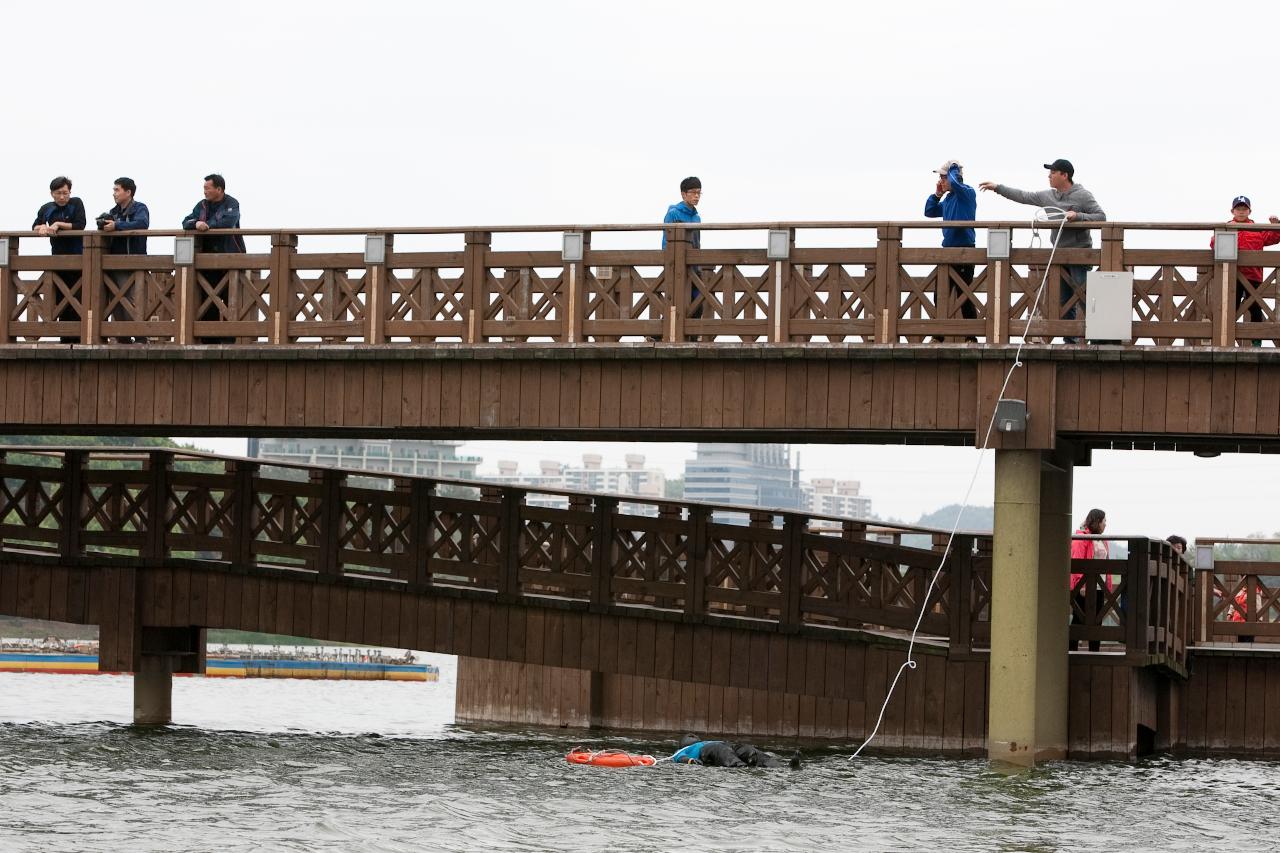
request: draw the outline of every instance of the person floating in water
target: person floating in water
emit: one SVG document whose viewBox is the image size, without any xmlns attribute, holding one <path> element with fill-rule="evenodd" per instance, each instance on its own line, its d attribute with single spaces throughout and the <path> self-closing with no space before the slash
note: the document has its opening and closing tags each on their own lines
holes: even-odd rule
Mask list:
<svg viewBox="0 0 1280 853">
<path fill-rule="evenodd" d="M 680 749 L 670 758 L 676 764 L 701 764 L 707 766 L 732 768 L 737 767 L 753 767 L 776 768 L 787 766 L 794 770 L 800 769 L 801 759 L 798 752 L 787 762 L 748 743 L 738 743 L 714 740 L 703 740 L 692 734 L 686 734 L 680 744 Z"/>
</svg>

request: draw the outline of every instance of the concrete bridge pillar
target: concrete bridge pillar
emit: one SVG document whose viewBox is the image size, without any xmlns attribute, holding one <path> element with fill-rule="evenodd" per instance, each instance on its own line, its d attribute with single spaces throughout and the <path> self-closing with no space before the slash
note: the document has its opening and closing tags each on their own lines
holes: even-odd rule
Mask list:
<svg viewBox="0 0 1280 853">
<path fill-rule="evenodd" d="M 168 665 L 170 660 L 165 657 L 144 655 L 134 676 L 133 724 L 139 726 L 159 726 L 168 725 L 172 720 L 172 673 Z"/>
<path fill-rule="evenodd" d="M 992 579 L 992 610 L 989 697 L 988 756 L 992 761 L 1022 767 L 1065 757 L 1067 741 L 1067 562 L 1069 558 L 1071 469 L 1046 466 L 1045 453 L 1033 450 L 997 450 L 995 466 L 995 522 Z"/>
</svg>

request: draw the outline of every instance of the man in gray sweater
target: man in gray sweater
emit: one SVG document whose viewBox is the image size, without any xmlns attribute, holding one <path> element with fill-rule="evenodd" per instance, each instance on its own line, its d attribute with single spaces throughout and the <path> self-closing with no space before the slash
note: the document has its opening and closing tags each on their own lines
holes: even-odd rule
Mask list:
<svg viewBox="0 0 1280 853">
<path fill-rule="evenodd" d="M 1054 207 L 1066 211 L 1065 218 L 1067 222 L 1083 222 L 1106 221 L 1106 216 L 1091 192 L 1074 182 L 1074 168 L 1069 160 L 1058 159 L 1043 166 L 1050 171 L 1048 177 L 1051 189 L 1039 191 L 1024 191 L 994 182 L 982 182 L 979 186 L 982 191 L 992 191 L 1015 202 L 1042 207 Z M 1091 230 L 1087 229 L 1055 229 L 1051 237 L 1060 248 L 1092 248 Z M 1083 303 L 1087 274 L 1090 268 L 1086 265 L 1064 265 Z M 1077 304 L 1065 309 L 1073 294 L 1072 289 L 1065 281 L 1060 281 L 1060 302 L 1063 308 L 1062 319 L 1077 319 Z M 1065 343 L 1079 343 L 1079 338 L 1067 337 Z"/>
</svg>

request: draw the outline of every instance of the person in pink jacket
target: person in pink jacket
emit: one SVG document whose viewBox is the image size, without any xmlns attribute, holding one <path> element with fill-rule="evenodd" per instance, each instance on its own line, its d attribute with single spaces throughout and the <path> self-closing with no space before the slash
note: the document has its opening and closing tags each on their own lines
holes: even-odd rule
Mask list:
<svg viewBox="0 0 1280 853">
<path fill-rule="evenodd" d="M 1071 545 L 1071 559 L 1109 559 L 1108 543 L 1104 540 L 1073 539 Z M 1071 611 L 1071 624 L 1083 624 L 1087 601 L 1085 591 L 1077 588 L 1083 577 L 1083 573 L 1071 572 L 1069 588 L 1074 601 Z M 1103 535 L 1107 524 L 1106 514 L 1103 510 L 1095 508 L 1090 510 L 1081 526 L 1075 532 L 1076 536 Z M 1095 596 L 1097 611 L 1101 613 L 1105 604 L 1105 594 L 1102 589 L 1096 589 Z M 1100 651 L 1100 641 L 1089 641 L 1089 651 Z M 1110 574 L 1104 576 L 1108 591 L 1112 586 Z M 1077 643 L 1072 641 L 1069 648 L 1074 651 L 1077 647 Z"/>
</svg>

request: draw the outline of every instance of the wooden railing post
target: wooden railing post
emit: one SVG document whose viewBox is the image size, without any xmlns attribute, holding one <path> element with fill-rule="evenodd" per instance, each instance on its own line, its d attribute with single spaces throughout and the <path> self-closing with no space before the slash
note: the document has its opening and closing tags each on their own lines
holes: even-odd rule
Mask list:
<svg viewBox="0 0 1280 853">
<path fill-rule="evenodd" d="M 797 633 L 803 622 L 802 604 L 804 571 L 804 552 L 803 537 L 808 527 L 808 517 L 787 512 L 783 518 L 781 568 L 782 592 L 782 604 L 780 608 L 780 630 L 785 633 Z"/>
<path fill-rule="evenodd" d="M 102 342 L 101 330 L 103 321 L 104 283 L 103 261 L 105 238 L 100 234 L 87 234 L 83 239 L 81 287 L 82 307 L 82 326 L 81 339 L 84 344 L 98 344 Z"/>
<path fill-rule="evenodd" d="M 706 590 L 707 559 L 710 516 L 710 510 L 706 507 L 691 505 L 688 509 L 689 538 L 686 567 L 685 617 L 689 620 L 700 621 L 707 611 Z"/>
<path fill-rule="evenodd" d="M 592 563 L 592 583 L 589 610 L 594 613 L 604 613 L 612 604 L 612 584 L 614 564 L 614 521 L 617 513 L 618 501 L 614 497 L 595 497 L 593 528 Z"/>
<path fill-rule="evenodd" d="M 1215 261 L 1214 272 L 1210 289 L 1210 308 L 1212 320 L 1212 343 L 1217 346 L 1228 347 L 1235 345 L 1237 312 L 1235 296 L 1238 271 L 1238 264 L 1234 261 Z"/>
<path fill-rule="evenodd" d="M 281 345 L 289 342 L 289 324 L 294 317 L 293 300 L 294 293 L 293 280 L 293 257 L 297 251 L 298 239 L 296 235 L 282 232 L 272 235 L 272 247 L 269 289 L 272 314 L 270 340 L 272 344 Z"/>
<path fill-rule="evenodd" d="M 877 228 L 876 279 L 875 283 L 876 303 L 880 311 L 880 316 L 876 318 L 876 342 L 883 344 L 897 343 L 898 338 L 897 327 L 900 299 L 899 288 L 899 259 L 901 248 L 902 230 L 900 226 L 886 225 Z"/>
<path fill-rule="evenodd" d="M 1101 230 L 1101 242 L 1100 271 L 1121 272 L 1125 270 L 1125 261 L 1124 242 L 1125 236 L 1123 226 L 1115 224 L 1105 224 Z"/>
<path fill-rule="evenodd" d="M 1210 568 L 1196 570 L 1195 576 L 1195 603 L 1194 608 L 1195 614 L 1194 641 L 1199 644 L 1208 643 L 1211 639 L 1211 627 L 1213 623 L 1213 589 L 1214 570 Z"/>
<path fill-rule="evenodd" d="M 62 520 L 59 543 L 59 554 L 64 560 L 79 557 L 81 553 L 81 510 L 83 503 L 83 477 L 88 455 L 84 450 L 66 450 L 63 455 L 63 467 L 65 476 L 61 510 Z"/>
<path fill-rule="evenodd" d="M 379 264 L 367 264 L 365 269 L 366 295 L 366 344 L 382 344 L 386 341 L 385 329 L 390 293 L 388 281 L 391 274 L 394 235 L 389 233 L 375 235 L 366 235 L 366 239 L 381 237 L 384 247 L 383 262 Z"/>
<path fill-rule="evenodd" d="M 566 290 L 563 313 L 560 318 L 562 332 L 556 338 L 557 342 L 580 343 L 583 339 L 583 325 L 588 300 L 585 293 L 585 285 L 589 263 L 588 253 L 590 249 L 591 233 L 585 230 L 582 234 L 583 246 L 583 259 L 579 261 L 565 261 L 563 268 L 563 279 L 566 283 Z"/>
<path fill-rule="evenodd" d="M 790 323 L 794 298 L 794 286 L 792 282 L 792 263 L 789 256 L 795 249 L 795 228 L 787 229 L 788 239 L 788 256 L 786 260 L 779 259 L 772 261 L 773 269 L 774 288 L 770 301 L 769 308 L 770 314 L 768 326 L 770 333 L 768 339 L 770 343 L 785 343 L 790 341 Z"/>
<path fill-rule="evenodd" d="M 409 555 L 410 567 L 408 582 L 411 591 L 423 592 L 432 585 L 430 561 L 434 531 L 432 503 L 437 484 L 433 481 L 414 478 L 408 483 L 409 505 Z"/>
<path fill-rule="evenodd" d="M 199 252 L 201 241 L 193 239 L 193 251 L 190 263 L 178 263 L 175 256 L 175 272 L 177 292 L 177 332 L 175 336 L 175 343 L 185 346 L 194 343 L 194 323 L 199 300 L 199 294 L 196 281 L 195 257 Z"/>
<path fill-rule="evenodd" d="M 689 279 L 687 256 L 689 244 L 689 231 L 678 228 L 668 228 L 664 230 L 666 241 L 664 252 L 664 287 L 666 299 L 665 314 L 666 320 L 662 337 L 665 342 L 671 343 L 685 340 L 685 322 L 690 310 L 691 290 Z"/>
<path fill-rule="evenodd" d="M 1149 654 L 1148 631 L 1150 616 L 1149 584 L 1150 572 L 1150 540 L 1142 538 L 1128 540 L 1128 556 L 1126 568 L 1126 581 L 1129 588 L 1126 605 L 1122 611 L 1125 622 L 1126 656 L 1136 663 L 1145 662 Z"/>
<path fill-rule="evenodd" d="M 0 265 L 0 344 L 12 343 L 13 338 L 10 328 L 11 319 L 16 306 L 17 275 L 15 269 L 20 241 L 18 237 L 9 237 L 5 242 L 6 252 L 4 265 Z"/>
<path fill-rule="evenodd" d="M 342 521 L 341 492 L 346 480 L 346 474 L 333 469 L 324 469 L 319 471 L 314 470 L 310 471 L 310 482 L 320 485 L 319 508 L 316 518 L 319 536 L 316 570 L 321 577 L 337 577 L 341 575 L 341 561 L 338 554 L 339 544 L 339 531 Z"/>
<path fill-rule="evenodd" d="M 258 473 L 260 469 L 260 463 L 237 461 L 228 461 L 225 465 L 226 473 L 231 479 L 233 518 L 233 539 L 225 557 L 235 566 L 251 566 L 254 561 L 253 545 L 254 537 L 253 517 L 256 506 L 256 494 Z"/>
<path fill-rule="evenodd" d="M 486 310 L 487 275 L 486 258 L 491 242 L 491 233 L 480 231 L 465 232 L 464 267 L 463 271 L 464 311 L 464 320 L 466 324 L 465 342 L 471 344 L 479 343 L 484 340 L 482 327 Z"/>
<path fill-rule="evenodd" d="M 519 575 L 521 560 L 520 550 L 522 529 L 521 512 L 525 498 L 525 490 L 503 487 L 502 494 L 501 529 L 502 557 L 498 582 L 498 599 L 504 601 L 515 601 L 521 597 L 521 585 Z"/>
<path fill-rule="evenodd" d="M 973 536 L 955 535 L 947 563 L 949 625 L 950 629 L 949 648 L 951 655 L 962 656 L 970 654 L 973 650 L 972 625 L 972 600 Z"/>
<path fill-rule="evenodd" d="M 146 463 L 148 490 L 145 546 L 143 546 L 141 555 L 144 559 L 158 561 L 166 557 L 167 510 L 169 502 L 169 474 L 172 467 L 173 453 L 166 451 L 150 451 Z"/>
</svg>

